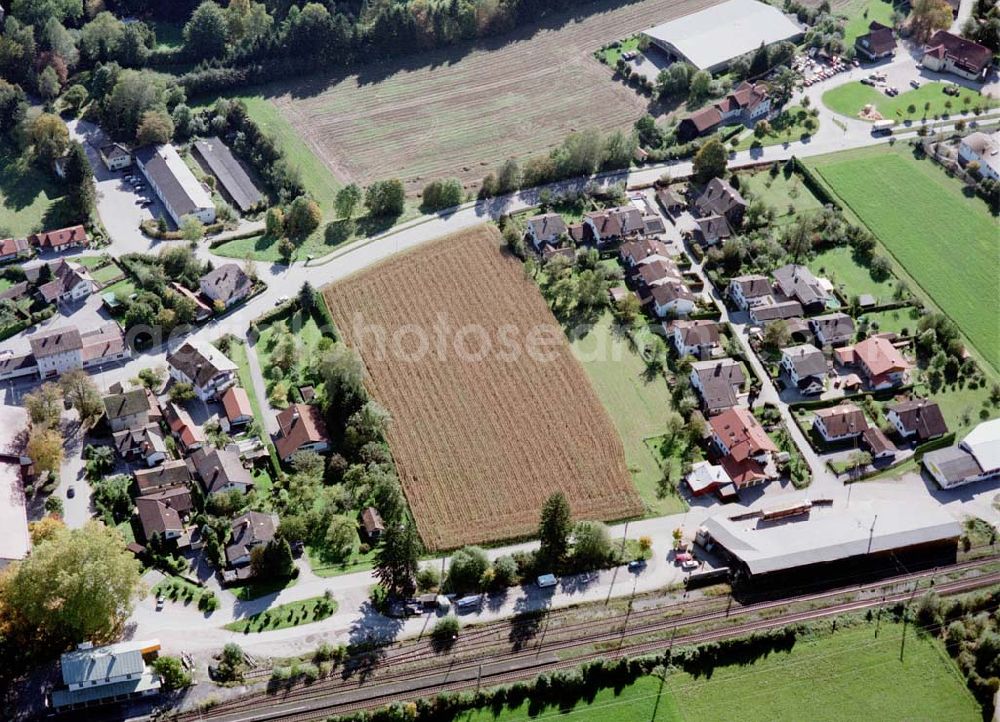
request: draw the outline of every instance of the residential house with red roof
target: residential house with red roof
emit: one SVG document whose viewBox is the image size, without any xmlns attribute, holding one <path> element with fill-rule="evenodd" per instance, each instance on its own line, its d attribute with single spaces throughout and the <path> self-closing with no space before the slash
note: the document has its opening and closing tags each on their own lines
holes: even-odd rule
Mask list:
<svg viewBox="0 0 1000 722">
<path fill-rule="evenodd" d="M 771 455 L 778 452 L 777 447 L 749 409 L 737 406 L 723 411 L 709 420 L 713 442 L 720 453 L 722 466 L 732 480 L 737 489 L 762 483 L 771 477 L 766 468 L 771 460 Z"/>
<path fill-rule="evenodd" d="M 29 244 L 43 251 L 62 252 L 74 248 L 85 247 L 89 246 L 89 237 L 83 225 L 74 226 L 30 235 L 27 240 Z"/>
<path fill-rule="evenodd" d="M 323 452 L 329 448 L 329 438 L 321 411 L 317 406 L 304 404 L 293 404 L 278 414 L 279 433 L 275 441 L 275 446 L 279 456 L 284 461 L 290 461 L 295 454 L 301 451 Z"/>
<path fill-rule="evenodd" d="M 925 46 L 921 64 L 930 70 L 949 73 L 971 80 L 983 81 L 993 60 L 993 53 L 989 48 L 944 30 L 938 30 L 931 37 Z"/>
</svg>

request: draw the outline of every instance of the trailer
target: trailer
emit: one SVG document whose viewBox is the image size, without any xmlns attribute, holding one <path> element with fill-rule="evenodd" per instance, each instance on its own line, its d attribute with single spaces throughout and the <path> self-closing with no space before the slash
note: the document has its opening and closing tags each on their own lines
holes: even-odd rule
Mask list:
<svg viewBox="0 0 1000 722">
<path fill-rule="evenodd" d="M 727 583 L 730 579 L 730 571 L 729 567 L 718 567 L 720 568 L 711 569 L 690 574 L 685 580 L 685 587 L 688 589 L 694 589 L 721 583 Z"/>
</svg>

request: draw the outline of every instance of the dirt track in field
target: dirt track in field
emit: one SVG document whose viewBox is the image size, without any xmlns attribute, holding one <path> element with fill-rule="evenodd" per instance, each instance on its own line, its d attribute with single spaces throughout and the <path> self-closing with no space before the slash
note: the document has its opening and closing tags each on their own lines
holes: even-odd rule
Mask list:
<svg viewBox="0 0 1000 722">
<path fill-rule="evenodd" d="M 580 363 L 573 357 L 562 331 L 533 282 L 525 278 L 521 264 L 500 250 L 496 229 L 484 226 L 433 243 L 324 289 L 324 295 L 339 329 L 366 362 L 368 390 L 392 415 L 388 438 L 403 486 L 424 543 L 431 551 L 533 535 L 544 499 L 559 489 L 568 496 L 575 518 L 616 519 L 642 514 L 643 509 L 626 468 L 621 440 Z"/>
<path fill-rule="evenodd" d="M 715 4 L 719 0 L 644 0 L 627 4 L 603 0 L 581 3 L 576 14 L 556 13 L 539 23 L 475 45 L 437 50 L 373 67 L 346 77 L 313 77 L 300 82 L 284 81 L 273 100 L 340 181 L 368 182 L 389 177 L 402 177 L 411 193 L 419 192 L 428 179 L 455 175 L 471 188 L 504 159 L 542 153 L 557 145 L 570 131 L 596 127 L 606 131 L 628 127 L 650 108 L 650 101 L 612 77 L 612 70 L 598 62 L 592 54 L 603 45 L 659 23 Z"/>
</svg>

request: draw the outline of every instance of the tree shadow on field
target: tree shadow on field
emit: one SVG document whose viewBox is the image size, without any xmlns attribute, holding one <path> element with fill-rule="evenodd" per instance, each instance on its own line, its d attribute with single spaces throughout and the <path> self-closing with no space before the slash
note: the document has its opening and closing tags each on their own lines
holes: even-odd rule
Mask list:
<svg viewBox="0 0 1000 722">
<path fill-rule="evenodd" d="M 450 46 L 402 55 L 388 55 L 378 49 L 369 50 L 354 66 L 331 73 L 317 72 L 289 87 L 287 81 L 272 82 L 274 96 L 290 94 L 294 100 L 314 97 L 355 76 L 358 86 L 376 85 L 398 74 L 424 69 L 444 68 L 459 62 L 466 56 L 478 51 L 495 51 L 510 45 L 530 41 L 537 35 L 556 30 L 587 18 L 641 2 L 641 0 L 584 0 L 570 3 L 568 9 L 547 12 L 535 22 L 526 23 L 505 33 L 476 40 L 457 43 Z"/>
</svg>

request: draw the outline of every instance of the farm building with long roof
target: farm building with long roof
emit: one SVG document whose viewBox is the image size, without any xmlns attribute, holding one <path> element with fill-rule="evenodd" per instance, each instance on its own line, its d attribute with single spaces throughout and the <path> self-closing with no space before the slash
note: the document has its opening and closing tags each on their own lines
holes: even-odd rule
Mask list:
<svg viewBox="0 0 1000 722">
<path fill-rule="evenodd" d="M 701 70 L 716 71 L 724 69 L 733 59 L 756 50 L 761 44 L 768 46 L 781 41 L 795 41 L 803 35 L 803 29 L 775 7 L 755 0 L 727 0 L 727 1 L 650 28 L 643 32 L 652 44 L 664 51 L 674 60 L 686 62 Z"/>
</svg>

